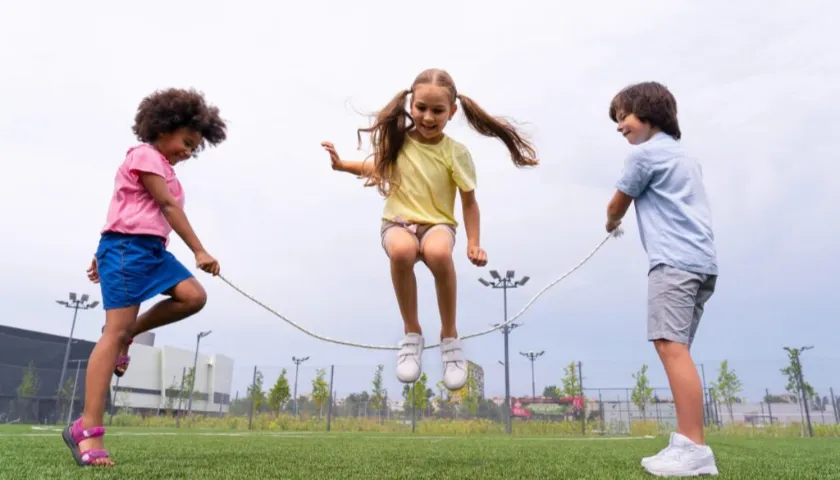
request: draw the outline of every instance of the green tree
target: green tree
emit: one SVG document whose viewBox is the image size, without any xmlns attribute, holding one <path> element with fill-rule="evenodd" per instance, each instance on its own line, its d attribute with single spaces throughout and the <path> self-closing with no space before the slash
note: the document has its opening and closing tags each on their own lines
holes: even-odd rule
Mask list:
<svg viewBox="0 0 840 480">
<path fill-rule="evenodd" d="M 70 400 L 73 394 L 73 390 L 74 384 L 75 379 L 68 378 L 63 386 L 58 393 L 58 403 L 61 407 L 60 412 L 60 418 L 65 418 L 70 404 Z"/>
<path fill-rule="evenodd" d="M 268 395 L 268 404 L 272 412 L 279 414 L 283 407 L 290 398 L 290 389 L 288 380 L 286 376 L 287 370 L 284 368 Z"/>
<path fill-rule="evenodd" d="M 815 392 L 813 388 L 807 381 L 803 381 L 801 387 L 799 384 L 799 379 L 801 376 L 801 364 L 799 358 L 799 350 L 786 348 L 790 362 L 788 366 L 780 370 L 788 379 L 786 390 L 795 396 L 799 402 L 803 401 L 803 395 L 800 393 L 804 392 L 804 399 L 811 399 L 815 396 Z"/>
<path fill-rule="evenodd" d="M 408 411 L 410 411 L 412 407 L 412 398 L 413 400 L 413 407 L 421 414 L 426 411 L 426 409 L 429 404 L 429 398 L 433 397 L 434 393 L 427 386 L 428 378 L 424 371 L 420 377 L 413 385 L 405 384 L 403 388 L 403 398 L 405 399 L 404 408 Z M 411 390 L 413 386 L 414 391 Z"/>
<path fill-rule="evenodd" d="M 646 420 L 646 409 L 648 405 L 653 397 L 653 389 L 650 387 L 647 372 L 648 367 L 645 363 L 637 373 L 631 374 L 636 383 L 631 393 L 631 401 L 637 406 L 641 412 L 644 420 Z"/>
<path fill-rule="evenodd" d="M 471 371 L 468 376 L 467 389 L 465 394 L 462 400 L 462 404 L 470 415 L 474 416 L 478 413 L 479 401 L 479 391 L 477 387 L 477 383 Z"/>
<path fill-rule="evenodd" d="M 378 364 L 376 370 L 372 383 L 373 387 L 372 394 L 370 397 L 370 406 L 372 411 L 377 412 L 381 415 L 385 410 L 385 392 L 383 386 L 383 375 L 384 365 Z"/>
<path fill-rule="evenodd" d="M 578 372 L 576 363 L 572 360 L 564 369 L 564 376 L 562 379 L 562 396 L 572 397 L 583 396 L 580 387 L 580 380 L 578 377 Z"/>
<path fill-rule="evenodd" d="M 36 365 L 31 360 L 25 371 L 17 390 L 17 396 L 20 398 L 32 398 L 36 396 L 40 386 L 40 382 Z"/>
<path fill-rule="evenodd" d="M 176 404 L 176 400 L 181 393 L 182 393 L 179 389 L 175 376 L 173 376 L 172 382 L 169 387 L 165 391 L 165 398 L 164 409 L 169 416 L 174 409 Z"/>
<path fill-rule="evenodd" d="M 263 389 L 264 376 L 261 371 L 257 370 L 254 381 L 247 389 L 247 398 L 253 402 L 253 412 L 259 412 L 262 407 L 266 404 L 266 395 Z"/>
<path fill-rule="evenodd" d="M 548 398 L 560 398 L 564 395 L 561 389 L 555 385 L 550 385 L 545 387 L 542 396 Z"/>
<path fill-rule="evenodd" d="M 183 389 L 181 393 L 182 398 L 186 401 L 189 400 L 191 390 L 193 393 L 193 398 L 195 401 L 195 394 L 199 393 L 195 388 L 195 367 L 190 367 L 186 369 L 183 381 Z"/>
<path fill-rule="evenodd" d="M 325 378 L 325 369 L 319 368 L 316 372 L 316 376 L 312 381 L 312 398 L 315 404 L 316 409 L 318 413 L 318 418 L 320 422 L 322 415 L 323 406 L 329 398 L 329 386 Z"/>
<path fill-rule="evenodd" d="M 713 389 L 714 397 L 716 400 L 726 405 L 731 421 L 734 422 L 733 404 L 739 401 L 738 394 L 742 391 L 743 387 L 742 383 L 733 369 L 729 368 L 727 360 L 723 360 L 720 365 L 718 377 L 717 381 L 713 381 L 711 385 Z"/>
</svg>

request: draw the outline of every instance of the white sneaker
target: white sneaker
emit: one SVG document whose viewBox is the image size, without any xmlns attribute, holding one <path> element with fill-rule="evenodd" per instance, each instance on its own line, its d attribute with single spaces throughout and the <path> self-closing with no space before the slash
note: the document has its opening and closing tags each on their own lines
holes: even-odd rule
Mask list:
<svg viewBox="0 0 840 480">
<path fill-rule="evenodd" d="M 718 471 L 712 450 L 706 445 L 698 445 L 683 435 L 677 433 L 672 435 L 671 443 L 664 451 L 647 461 L 644 467 L 647 472 L 655 476 L 668 477 L 678 477 L 707 475 L 718 476 Z"/>
<path fill-rule="evenodd" d="M 670 450 L 673 444 L 676 432 L 671 432 L 668 445 L 655 455 L 642 458 L 641 464 L 644 468 L 651 461 L 664 455 L 668 451 Z"/>
<path fill-rule="evenodd" d="M 467 363 L 463 353 L 463 345 L 461 340 L 456 338 L 444 338 L 441 343 L 441 350 L 443 369 L 443 384 L 451 391 L 455 391 L 461 388 L 466 384 L 468 375 L 467 368 Z"/>
<path fill-rule="evenodd" d="M 417 381 L 421 375 L 422 365 L 422 355 L 424 348 L 424 339 L 421 335 L 414 333 L 405 334 L 404 340 L 400 343 L 400 349 L 398 352 L 398 361 L 396 371 L 398 380 L 405 383 L 413 383 Z"/>
</svg>

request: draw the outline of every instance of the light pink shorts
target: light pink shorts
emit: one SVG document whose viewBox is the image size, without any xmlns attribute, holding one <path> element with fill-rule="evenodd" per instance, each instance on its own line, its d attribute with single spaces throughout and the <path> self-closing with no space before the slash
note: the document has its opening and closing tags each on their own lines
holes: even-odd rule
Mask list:
<svg viewBox="0 0 840 480">
<path fill-rule="evenodd" d="M 381 244 L 387 254 L 386 242 L 389 232 L 392 232 L 394 228 L 402 228 L 412 233 L 417 243 L 418 249 L 422 252 L 424 240 L 427 238 L 429 232 L 438 229 L 444 229 L 450 233 L 452 237 L 452 244 L 454 247 L 456 236 L 456 230 L 454 226 L 449 224 L 415 224 L 407 222 L 398 218 L 393 221 L 383 220 L 381 227 Z"/>
</svg>

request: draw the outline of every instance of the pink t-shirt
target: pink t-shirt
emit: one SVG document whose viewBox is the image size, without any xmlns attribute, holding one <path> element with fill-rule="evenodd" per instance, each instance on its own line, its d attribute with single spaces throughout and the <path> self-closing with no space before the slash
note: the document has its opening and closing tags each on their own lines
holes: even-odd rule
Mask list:
<svg viewBox="0 0 840 480">
<path fill-rule="evenodd" d="M 146 172 L 158 175 L 164 178 L 171 193 L 180 207 L 184 207 L 184 192 L 173 168 L 162 154 L 149 144 L 141 144 L 128 150 L 126 157 L 116 174 L 114 193 L 110 202 L 105 225 L 101 233 L 108 231 L 129 234 L 144 234 L 160 236 L 168 242 L 168 235 L 173 230 L 163 215 L 160 207 L 139 179 L 139 172 Z"/>
</svg>

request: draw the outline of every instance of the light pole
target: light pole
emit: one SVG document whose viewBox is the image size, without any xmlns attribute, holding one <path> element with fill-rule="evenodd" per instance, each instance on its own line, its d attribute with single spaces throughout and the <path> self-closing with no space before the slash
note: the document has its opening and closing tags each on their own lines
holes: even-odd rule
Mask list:
<svg viewBox="0 0 840 480">
<path fill-rule="evenodd" d="M 808 403 L 809 400 L 805 387 L 800 358 L 800 354 L 804 351 L 815 348 L 812 346 L 804 346 L 799 348 L 783 347 L 790 354 L 795 370 L 796 375 L 801 398 L 804 406 L 807 424 L 810 438 L 814 436 L 810 417 Z"/>
<path fill-rule="evenodd" d="M 71 421 L 73 411 L 74 403 L 78 381 L 79 374 L 80 370 L 80 366 L 82 362 L 87 362 L 87 359 L 80 359 L 76 360 L 71 360 L 71 362 L 76 362 L 77 366 L 76 370 L 75 379 L 69 405 L 67 420 L 67 424 L 70 424 L 72 420 Z"/>
<path fill-rule="evenodd" d="M 197 356 L 198 358 L 200 340 L 205 337 L 211 334 L 213 330 L 197 333 L 196 351 L 195 352 L 192 379 L 190 387 L 190 391 L 188 405 L 188 415 L 190 415 L 192 406 L 193 394 L 195 389 L 195 385 L 197 374 Z"/>
<path fill-rule="evenodd" d="M 531 363 L 532 385 L 532 398 L 536 398 L 535 391 L 535 383 L 534 364 L 537 358 L 538 358 L 544 354 L 544 351 L 536 352 L 530 351 L 532 352 L 520 352 L 520 354 L 529 359 Z"/>
<path fill-rule="evenodd" d="M 297 394 L 298 380 L 298 376 L 299 368 L 300 364 L 308 360 L 309 358 L 308 356 L 303 358 L 298 358 L 293 356 L 292 359 L 296 366 L 295 376 L 294 395 L 294 415 L 297 416 L 298 412 L 298 399 Z"/>
<path fill-rule="evenodd" d="M 508 270 L 505 277 L 503 279 L 496 270 L 491 270 L 489 273 L 494 280 L 491 282 L 479 277 L 479 282 L 484 286 L 503 290 L 504 322 L 508 321 L 507 304 L 507 289 L 517 288 L 526 284 L 530 277 L 526 276 L 515 282 L 513 278 L 516 273 L 512 270 Z M 518 324 L 512 323 L 502 327 L 502 332 L 504 336 L 505 391 L 505 413 L 506 423 L 505 428 L 506 434 L 511 434 L 511 416 L 510 393 L 509 350 L 509 341 L 508 337 L 511 330 L 519 326 Z"/>
<path fill-rule="evenodd" d="M 60 392 L 63 386 L 67 366 L 69 359 L 70 350 L 78 312 L 79 309 L 85 310 L 94 308 L 99 305 L 99 301 L 88 302 L 89 298 L 88 294 L 83 294 L 78 298 L 76 292 L 69 292 L 69 300 L 56 300 L 56 303 L 67 308 L 72 308 L 74 311 L 70 334 L 66 344 L 64 357 L 58 385 L 57 392 Z"/>
</svg>

